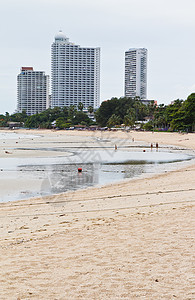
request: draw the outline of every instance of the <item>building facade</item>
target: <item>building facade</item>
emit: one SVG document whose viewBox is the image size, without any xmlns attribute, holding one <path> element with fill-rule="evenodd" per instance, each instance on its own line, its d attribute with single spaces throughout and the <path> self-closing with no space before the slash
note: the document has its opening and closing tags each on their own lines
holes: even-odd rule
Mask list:
<svg viewBox="0 0 195 300">
<path fill-rule="evenodd" d="M 132 48 L 125 52 L 125 97 L 129 97 L 134 98 L 137 96 L 141 98 L 142 99 L 147 99 L 147 49 L 143 48 Z"/>
<path fill-rule="evenodd" d="M 100 48 L 83 48 L 70 42 L 68 38 L 60 31 L 55 37 L 55 40 L 51 47 L 51 109 L 57 106 L 60 107 L 74 105 L 77 107 L 80 102 L 82 103 L 84 108 L 91 106 L 95 109 L 99 107 L 100 101 Z"/>
<path fill-rule="evenodd" d="M 34 71 L 32 67 L 22 67 L 21 70 L 20 74 L 18 74 L 17 79 L 17 111 L 21 113 L 24 109 L 26 111 L 27 115 L 32 115 L 38 113 L 40 113 L 48 108 L 49 108 L 49 76 L 44 74 L 46 73 L 42 71 Z"/>
</svg>

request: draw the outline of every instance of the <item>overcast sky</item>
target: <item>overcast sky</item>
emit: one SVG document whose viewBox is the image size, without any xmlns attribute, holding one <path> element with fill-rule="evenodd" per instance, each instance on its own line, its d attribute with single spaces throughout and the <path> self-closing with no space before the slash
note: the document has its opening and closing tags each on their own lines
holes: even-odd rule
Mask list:
<svg viewBox="0 0 195 300">
<path fill-rule="evenodd" d="M 14 112 L 17 105 L 17 87 L 16 78 L 22 66 L 33 66 L 35 70 L 44 71 L 50 75 L 50 49 L 56 33 L 61 29 L 70 41 L 83 47 L 101 47 L 101 101 L 115 96 L 119 97 L 124 95 L 124 52 L 130 48 L 139 47 L 148 48 L 148 99 L 153 99 L 166 104 L 175 99 L 186 99 L 189 94 L 195 91 L 195 17 L 195 0 L 63 0 L 2 0 L 0 8 L 0 37 L 1 41 L 0 54 L 0 113 Z"/>
</svg>

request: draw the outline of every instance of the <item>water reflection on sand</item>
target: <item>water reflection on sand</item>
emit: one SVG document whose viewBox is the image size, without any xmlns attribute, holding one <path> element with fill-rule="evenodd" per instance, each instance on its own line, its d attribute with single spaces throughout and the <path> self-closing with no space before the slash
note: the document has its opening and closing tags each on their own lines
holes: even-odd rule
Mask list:
<svg viewBox="0 0 195 300">
<path fill-rule="evenodd" d="M 170 163 L 186 160 L 192 158 L 188 155 L 180 153 L 170 153 L 166 151 L 159 152 L 153 151 L 142 152 L 144 150 L 134 151 L 125 151 L 119 150 L 115 151 L 110 149 L 100 150 L 81 150 L 69 149 L 69 155 L 58 157 L 54 157 L 12 158 L 12 157 L 4 159 L 0 158 L 1 169 L 0 176 L 5 183 L 9 182 L 6 189 L 5 187 L 0 191 L 1 201 L 7 201 L 20 199 L 24 199 L 35 196 L 42 196 L 61 193 L 70 190 L 74 190 L 88 187 L 96 185 L 102 185 L 123 180 L 129 178 L 134 178 L 146 173 L 151 173 L 158 172 L 169 168 Z M 82 172 L 78 174 L 78 167 L 82 168 Z"/>
</svg>

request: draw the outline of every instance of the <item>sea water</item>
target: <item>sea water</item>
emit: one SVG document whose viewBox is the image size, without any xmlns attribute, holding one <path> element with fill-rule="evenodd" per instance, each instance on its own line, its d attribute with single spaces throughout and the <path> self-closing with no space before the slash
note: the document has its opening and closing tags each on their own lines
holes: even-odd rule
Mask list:
<svg viewBox="0 0 195 300">
<path fill-rule="evenodd" d="M 193 159 L 193 156 L 179 152 L 170 152 L 166 150 L 157 151 L 148 149 L 144 153 L 142 149 L 130 151 L 105 149 L 103 150 L 95 150 L 88 148 L 88 150 L 82 150 L 68 149 L 69 156 L 52 157 L 14 158 L 9 157 L 5 159 L 0 158 L 0 178 L 10 182 L 9 187 L 9 192 L 6 192 L 3 188 L 0 192 L 0 198 L 1 202 L 25 199 L 32 197 L 42 196 L 61 193 L 70 190 L 82 189 L 93 186 L 100 186 L 106 184 L 139 177 L 144 174 L 148 174 L 167 171 L 178 164 L 188 160 Z M 14 184 L 17 178 L 18 183 L 17 188 Z M 82 168 L 82 172 L 78 172 L 78 168 Z"/>
</svg>

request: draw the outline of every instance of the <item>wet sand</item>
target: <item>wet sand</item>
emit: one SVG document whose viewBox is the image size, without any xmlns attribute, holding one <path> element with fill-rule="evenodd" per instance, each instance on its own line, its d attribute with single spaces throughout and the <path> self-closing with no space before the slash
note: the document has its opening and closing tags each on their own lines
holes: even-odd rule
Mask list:
<svg viewBox="0 0 195 300">
<path fill-rule="evenodd" d="M 34 199 L 0 204 L 0 224 L 1 240 L 0 249 L 1 259 L 0 272 L 1 276 L 0 289 L 0 299 L 167 299 L 195 299 L 194 254 L 194 227 L 195 213 L 194 209 L 195 195 L 195 164 L 180 169 L 146 178 L 135 179 L 105 186 Z M 158 142 L 160 147 L 165 144 L 195 150 L 195 134 L 190 134 L 131 132 L 127 137 L 126 133 L 113 132 L 109 133 L 96 133 L 99 137 L 110 138 L 113 145 L 119 139 L 139 141 L 140 146 Z M 79 140 L 79 136 L 86 136 L 86 140 L 95 133 L 77 132 L 65 132 L 71 136 L 73 142 Z M 53 140 L 56 132 L 37 131 Z M 59 139 L 63 138 L 64 132 L 58 132 Z"/>
</svg>

